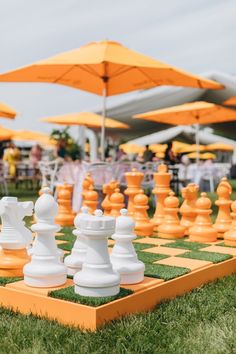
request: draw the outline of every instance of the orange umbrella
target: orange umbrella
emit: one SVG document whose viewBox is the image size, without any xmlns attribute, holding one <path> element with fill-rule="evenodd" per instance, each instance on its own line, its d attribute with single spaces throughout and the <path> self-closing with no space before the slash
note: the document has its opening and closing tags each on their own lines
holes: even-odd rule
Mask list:
<svg viewBox="0 0 236 354">
<path fill-rule="evenodd" d="M 55 124 L 72 126 L 75 125 L 80 125 L 89 127 L 94 128 L 100 128 L 102 125 L 103 117 L 97 114 L 90 112 L 83 112 L 79 113 L 75 113 L 67 114 L 59 116 L 44 118 L 41 120 L 44 122 Z M 129 125 L 123 123 L 116 120 L 110 118 L 106 118 L 105 120 L 105 124 L 106 128 L 127 129 L 129 129 Z"/>
<path fill-rule="evenodd" d="M 12 138 L 13 140 L 24 141 L 34 141 L 43 145 L 54 145 L 57 143 L 52 139 L 51 139 L 49 135 L 39 132 L 35 131 L 21 130 L 17 131 L 13 131 Z"/>
<path fill-rule="evenodd" d="M 7 73 L 0 75 L 0 81 L 15 82 L 34 82 L 55 83 L 69 86 L 97 94 L 103 96 L 103 121 L 101 135 L 102 158 L 104 157 L 105 122 L 106 110 L 106 97 L 136 90 L 155 87 L 161 85 L 171 85 L 201 88 L 220 89 L 224 87 L 220 84 L 200 77 L 181 70 L 131 50 L 116 42 L 110 41 L 102 41 L 100 42 L 93 42 L 72 51 L 66 52 Z"/>
<path fill-rule="evenodd" d="M 210 159 L 215 159 L 216 157 L 216 155 L 212 153 L 206 153 L 200 154 L 196 152 L 191 152 L 193 153 L 189 153 L 187 156 L 191 159 L 200 159 L 198 158 L 207 160 Z"/>
<path fill-rule="evenodd" d="M 219 143 L 221 142 L 217 143 L 210 144 L 205 147 L 207 149 L 205 150 L 213 151 L 217 150 L 224 151 L 232 151 L 236 148 L 232 145 L 227 144 L 223 143 Z"/>
<path fill-rule="evenodd" d="M 223 104 L 232 106 L 236 106 L 236 96 L 233 96 L 231 97 L 225 101 L 224 100 Z"/>
<path fill-rule="evenodd" d="M 11 108 L 5 104 L 4 103 L 0 103 L 0 117 L 8 118 L 10 119 L 14 119 L 17 113 Z"/>
<path fill-rule="evenodd" d="M 14 132 L 14 131 L 11 130 L 3 127 L 4 126 L 0 126 L 0 140 L 9 140 L 11 139 Z"/>
<path fill-rule="evenodd" d="M 121 149 L 126 153 L 129 154 L 136 154 L 143 153 L 145 149 L 145 147 L 135 144 L 131 144 L 127 143 L 126 144 L 122 144 L 118 147 Z"/>
<path fill-rule="evenodd" d="M 219 122 L 236 121 L 236 111 L 216 104 L 202 101 L 197 101 L 167 108 L 148 112 L 136 115 L 133 118 L 148 120 L 158 122 L 175 125 L 189 125 L 196 124 L 197 129 L 196 132 L 196 142 L 197 148 L 199 145 L 199 124 L 221 123 Z M 196 150 L 199 151 L 199 149 Z"/>
</svg>

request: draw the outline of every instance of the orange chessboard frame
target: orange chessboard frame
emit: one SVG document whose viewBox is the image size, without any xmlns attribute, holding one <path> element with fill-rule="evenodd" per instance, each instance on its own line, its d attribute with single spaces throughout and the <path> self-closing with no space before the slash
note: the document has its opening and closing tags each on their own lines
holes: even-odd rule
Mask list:
<svg viewBox="0 0 236 354">
<path fill-rule="evenodd" d="M 27 286 L 21 281 L 8 284 L 4 287 L 0 286 L 0 305 L 6 308 L 18 311 L 23 314 L 31 314 L 57 321 L 61 324 L 78 327 L 83 330 L 95 330 L 109 321 L 116 319 L 129 314 L 151 310 L 159 303 L 164 300 L 174 298 L 202 285 L 217 279 L 236 272 L 236 254 L 231 259 L 215 264 L 205 264 L 189 273 L 171 280 L 165 281 L 161 279 L 145 277 L 144 282 L 134 285 L 121 286 L 133 290 L 133 294 L 127 296 L 97 307 L 93 307 L 50 297 L 48 297 L 48 292 L 53 290 L 72 286 L 73 282 L 70 278 L 65 285 L 59 288 L 41 289 L 31 288 Z"/>
</svg>

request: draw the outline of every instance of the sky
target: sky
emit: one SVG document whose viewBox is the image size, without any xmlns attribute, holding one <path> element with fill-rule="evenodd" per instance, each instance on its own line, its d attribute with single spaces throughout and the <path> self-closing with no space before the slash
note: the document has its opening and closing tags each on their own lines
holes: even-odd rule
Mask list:
<svg viewBox="0 0 236 354">
<path fill-rule="evenodd" d="M 0 26 L 0 73 L 47 58 L 61 52 L 77 48 L 89 42 L 107 39 L 117 41 L 132 49 L 160 60 L 197 74 L 212 71 L 221 71 L 231 74 L 236 74 L 236 23 L 235 19 L 236 7 L 235 0 L 113 0 L 0 0 L 1 15 Z M 11 83 L 0 83 L 0 101 L 10 105 L 19 113 L 15 121 L 1 119 L 0 124 L 13 129 L 29 129 L 50 132 L 53 126 L 40 122 L 40 118 L 55 115 L 75 112 L 99 110 L 102 104 L 101 97 L 68 87 L 47 84 Z M 109 99 L 110 104 L 122 100 L 123 94 Z"/>
</svg>

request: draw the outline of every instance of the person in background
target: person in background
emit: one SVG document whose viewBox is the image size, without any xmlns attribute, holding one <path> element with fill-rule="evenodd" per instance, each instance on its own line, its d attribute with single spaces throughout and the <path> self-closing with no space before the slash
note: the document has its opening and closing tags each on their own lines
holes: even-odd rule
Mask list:
<svg viewBox="0 0 236 354">
<path fill-rule="evenodd" d="M 10 177 L 15 177 L 16 175 L 16 166 L 19 161 L 20 161 L 21 157 L 21 153 L 19 149 L 13 144 L 15 143 L 10 142 L 7 148 L 5 149 L 3 157 L 3 161 L 7 162 L 9 169 L 9 173 Z"/>
<path fill-rule="evenodd" d="M 59 141 L 57 147 L 57 153 L 58 157 L 62 158 L 63 159 L 65 158 L 66 154 L 66 141 L 62 139 L 62 140 Z"/>
<path fill-rule="evenodd" d="M 167 148 L 165 152 L 164 161 L 166 163 L 170 165 L 173 165 L 177 163 L 178 161 L 173 151 L 172 146 L 172 142 L 169 142 L 167 146 Z"/>
<path fill-rule="evenodd" d="M 40 145 L 38 144 L 36 144 L 36 145 L 32 147 L 29 155 L 29 160 L 31 165 L 35 168 L 38 166 L 38 162 L 41 161 L 42 157 L 42 149 Z"/>
<path fill-rule="evenodd" d="M 148 162 L 152 162 L 152 161 L 155 156 L 155 154 L 149 149 L 149 145 L 146 145 L 145 150 L 143 154 L 143 161 L 144 163 Z"/>
</svg>

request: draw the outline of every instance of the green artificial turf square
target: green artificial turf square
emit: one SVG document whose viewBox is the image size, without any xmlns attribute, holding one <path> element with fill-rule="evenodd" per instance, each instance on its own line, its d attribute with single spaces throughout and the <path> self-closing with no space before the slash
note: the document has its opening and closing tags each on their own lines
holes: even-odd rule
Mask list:
<svg viewBox="0 0 236 354">
<path fill-rule="evenodd" d="M 193 251 L 195 250 L 202 249 L 202 248 L 210 246 L 209 244 L 201 243 L 196 242 L 186 241 L 184 239 L 180 239 L 170 244 L 166 244 L 165 247 L 176 248 L 180 249 L 193 250 Z"/>
<path fill-rule="evenodd" d="M 70 286 L 70 287 L 52 291 L 48 293 L 48 296 L 51 297 L 67 301 L 81 304 L 94 307 L 97 307 L 102 305 L 113 301 L 130 295 L 134 292 L 133 291 L 129 289 L 120 288 L 120 292 L 117 295 L 113 296 L 101 297 L 95 298 L 97 297 L 91 297 L 83 296 L 76 294 L 74 290 L 74 286 Z"/>
<path fill-rule="evenodd" d="M 133 245 L 135 250 L 138 251 L 139 251 L 150 248 L 158 246 L 155 244 L 151 244 L 139 243 L 135 243 L 134 241 Z"/>
<path fill-rule="evenodd" d="M 194 251 L 190 252 L 187 252 L 182 255 L 178 255 L 177 257 L 194 259 L 201 260 L 209 261 L 215 263 L 223 262 L 224 261 L 228 259 L 232 258 L 232 256 L 228 254 L 223 254 L 214 252 L 198 251 Z"/>
<path fill-rule="evenodd" d="M 168 255 L 158 254 L 151 253 L 147 252 L 137 251 L 137 253 L 138 259 L 146 264 L 155 262 L 156 261 L 164 259 L 169 257 Z"/>
<path fill-rule="evenodd" d="M 23 277 L 0 277 L 0 286 L 4 286 L 8 284 L 13 283 L 17 281 L 23 280 Z"/>
<path fill-rule="evenodd" d="M 145 275 L 145 276 L 167 280 L 173 279 L 188 273 L 190 272 L 190 269 L 182 267 L 178 267 L 165 265 L 159 264 L 146 264 Z"/>
<path fill-rule="evenodd" d="M 231 246 L 227 245 L 226 246 L 224 242 L 222 242 L 217 244 L 214 246 L 218 246 L 227 247 L 236 248 L 236 246 Z"/>
<path fill-rule="evenodd" d="M 69 251 L 70 252 L 73 247 L 74 243 L 68 242 L 67 243 L 61 244 L 58 245 L 59 248 L 65 251 Z"/>
</svg>

